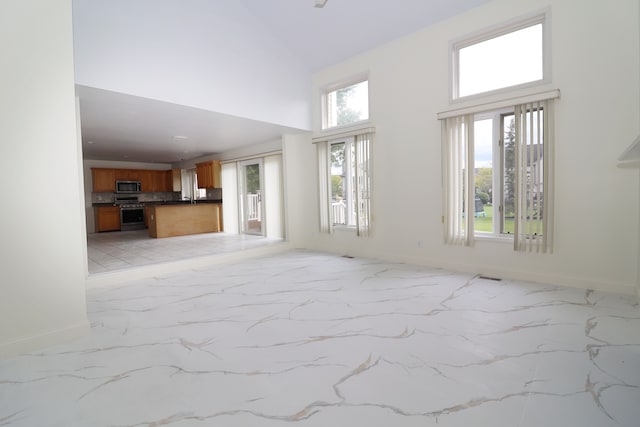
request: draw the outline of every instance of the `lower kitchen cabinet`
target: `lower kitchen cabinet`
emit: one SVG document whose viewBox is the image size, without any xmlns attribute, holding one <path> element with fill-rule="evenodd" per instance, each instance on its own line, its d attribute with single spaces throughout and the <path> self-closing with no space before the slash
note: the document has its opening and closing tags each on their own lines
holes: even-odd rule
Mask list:
<svg viewBox="0 0 640 427">
<path fill-rule="evenodd" d="M 95 216 L 96 232 L 113 231 L 120 230 L 120 207 L 116 206 L 108 206 L 106 207 L 98 207 L 95 211 Z"/>
</svg>

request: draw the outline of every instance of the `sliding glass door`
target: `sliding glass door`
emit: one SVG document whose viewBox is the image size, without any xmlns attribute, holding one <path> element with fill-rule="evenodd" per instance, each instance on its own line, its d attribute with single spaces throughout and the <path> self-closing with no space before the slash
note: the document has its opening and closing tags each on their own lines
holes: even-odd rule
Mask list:
<svg viewBox="0 0 640 427">
<path fill-rule="evenodd" d="M 240 162 L 238 170 L 239 200 L 239 220 L 241 232 L 247 234 L 264 235 L 264 214 L 263 191 L 263 174 L 262 159 L 256 159 L 247 161 Z"/>
</svg>

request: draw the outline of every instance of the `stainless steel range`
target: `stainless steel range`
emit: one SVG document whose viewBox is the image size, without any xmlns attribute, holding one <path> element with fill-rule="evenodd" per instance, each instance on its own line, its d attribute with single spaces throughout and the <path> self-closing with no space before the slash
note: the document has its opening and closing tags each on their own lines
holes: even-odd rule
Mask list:
<svg viewBox="0 0 640 427">
<path fill-rule="evenodd" d="M 115 202 L 120 208 L 120 214 L 121 230 L 124 231 L 141 229 L 145 229 L 144 218 L 144 206 L 139 201 L 137 196 L 118 196 L 115 198 Z"/>
</svg>

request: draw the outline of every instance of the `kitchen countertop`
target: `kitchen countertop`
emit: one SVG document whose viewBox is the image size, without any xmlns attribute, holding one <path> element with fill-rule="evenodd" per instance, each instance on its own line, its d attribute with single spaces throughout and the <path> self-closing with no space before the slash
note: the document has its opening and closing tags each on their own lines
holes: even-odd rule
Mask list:
<svg viewBox="0 0 640 427">
<path fill-rule="evenodd" d="M 171 205 L 188 205 L 192 203 L 188 200 L 183 200 L 161 201 L 143 201 L 138 203 L 144 206 Z M 219 199 L 200 199 L 196 200 L 195 204 L 221 204 L 223 200 Z M 118 206 L 112 202 L 95 202 L 91 204 L 94 207 L 101 207 Z"/>
</svg>

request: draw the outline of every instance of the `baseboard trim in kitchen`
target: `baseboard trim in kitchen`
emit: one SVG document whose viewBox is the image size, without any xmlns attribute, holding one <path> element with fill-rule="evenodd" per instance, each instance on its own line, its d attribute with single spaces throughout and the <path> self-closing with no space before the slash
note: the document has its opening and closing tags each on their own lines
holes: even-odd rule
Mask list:
<svg viewBox="0 0 640 427">
<path fill-rule="evenodd" d="M 267 246 L 258 247 L 234 252 L 223 253 L 149 265 L 129 268 L 122 270 L 92 274 L 88 276 L 86 282 L 87 288 L 93 288 L 119 284 L 182 271 L 216 265 L 236 262 L 252 258 L 284 252 L 290 250 L 294 247 L 287 241 L 271 244 Z"/>
</svg>

